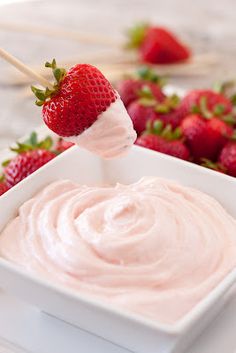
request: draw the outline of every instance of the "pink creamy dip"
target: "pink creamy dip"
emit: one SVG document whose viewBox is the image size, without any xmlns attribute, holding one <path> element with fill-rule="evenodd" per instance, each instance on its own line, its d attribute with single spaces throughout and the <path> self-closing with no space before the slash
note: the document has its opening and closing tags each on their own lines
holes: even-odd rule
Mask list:
<svg viewBox="0 0 236 353">
<path fill-rule="evenodd" d="M 18 216 L 7 225 L 0 237 L 0 248 L 1 256 L 17 264 L 33 274 L 39 274 L 71 287 L 86 296 L 92 296 L 116 307 L 124 309 L 164 323 L 173 323 L 181 318 L 216 286 L 236 266 L 236 222 L 215 199 L 197 190 L 181 186 L 174 182 L 153 177 L 145 177 L 135 184 L 129 185 L 117 185 L 113 187 L 90 187 L 76 184 L 68 180 L 54 182 L 20 207 Z"/>
</svg>

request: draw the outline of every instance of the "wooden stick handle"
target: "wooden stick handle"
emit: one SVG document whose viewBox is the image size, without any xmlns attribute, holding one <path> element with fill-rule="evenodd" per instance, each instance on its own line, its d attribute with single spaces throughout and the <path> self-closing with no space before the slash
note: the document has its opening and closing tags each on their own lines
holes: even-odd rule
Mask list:
<svg viewBox="0 0 236 353">
<path fill-rule="evenodd" d="M 53 85 L 47 80 L 42 76 L 33 71 L 30 67 L 26 66 L 25 64 L 9 53 L 2 48 L 0 48 L 0 57 L 1 57 L 16 68 L 27 76 L 29 77 L 40 84 L 41 85 L 46 88 L 53 89 Z"/>
<path fill-rule="evenodd" d="M 77 41 L 81 43 L 92 44 L 98 44 L 117 48 L 123 44 L 119 39 L 115 39 L 109 35 L 105 35 L 96 33 L 90 33 L 74 30 L 68 30 L 60 27 L 44 26 L 32 25 L 34 24 L 3 22 L 1 21 L 0 25 L 0 29 L 11 31 L 33 33 L 37 35 L 49 36 L 51 37 L 69 40 L 73 40 Z"/>
</svg>

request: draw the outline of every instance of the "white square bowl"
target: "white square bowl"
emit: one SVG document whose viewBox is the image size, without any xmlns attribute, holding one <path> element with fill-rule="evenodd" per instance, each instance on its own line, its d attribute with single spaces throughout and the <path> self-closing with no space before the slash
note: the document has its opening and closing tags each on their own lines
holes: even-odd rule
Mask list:
<svg viewBox="0 0 236 353">
<path fill-rule="evenodd" d="M 206 326 L 219 312 L 225 302 L 225 295 L 236 281 L 236 269 L 229 273 L 221 283 L 183 318 L 174 325 L 166 325 L 152 321 L 141 316 L 127 313 L 103 302 L 89 299 L 68 288 L 50 282 L 40 277 L 30 275 L 23 270 L 5 260 L 0 258 L 0 286 L 14 295 L 19 297 L 43 311 L 57 317 L 137 353 L 182 353 L 187 346 Z M 191 186 L 208 193 L 220 201 L 223 206 L 236 218 L 236 206 L 235 202 L 236 190 L 236 181 L 232 178 L 181 160 L 135 146 L 128 156 L 110 161 L 104 161 L 93 155 L 76 147 L 71 148 L 23 181 L 0 198 L 0 231 L 11 218 L 15 216 L 20 205 L 31 197 L 44 186 L 55 180 L 66 178 L 81 183 L 91 184 L 100 183 L 131 183 L 146 175 L 158 176 L 173 179 L 183 184 Z"/>
</svg>

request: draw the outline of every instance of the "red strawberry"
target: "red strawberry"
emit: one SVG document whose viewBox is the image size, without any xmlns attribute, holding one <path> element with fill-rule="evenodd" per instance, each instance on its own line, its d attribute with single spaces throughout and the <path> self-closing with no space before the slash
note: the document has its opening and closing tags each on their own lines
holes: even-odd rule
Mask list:
<svg viewBox="0 0 236 353">
<path fill-rule="evenodd" d="M 146 91 L 144 86 L 142 93 L 143 96 L 137 101 L 133 101 L 128 108 L 128 112 L 132 120 L 138 135 L 144 131 L 148 121 L 154 121 L 158 119 L 163 121 L 164 125 L 170 124 L 174 128 L 178 126 L 181 118 L 178 111 L 179 98 L 176 94 L 165 98 L 162 102 L 158 102 L 148 89 Z"/>
<path fill-rule="evenodd" d="M 155 71 L 146 66 L 141 66 L 143 67 L 139 68 L 136 74 L 133 78 L 129 78 L 120 82 L 117 88 L 123 102 L 126 107 L 133 101 L 143 95 L 143 93 L 147 95 L 147 93 L 159 102 L 162 102 L 166 97 L 164 93 L 162 92 L 162 88 L 165 83 L 165 79 L 157 74 Z"/>
<path fill-rule="evenodd" d="M 219 162 L 225 169 L 227 174 L 236 177 L 236 142 L 230 141 L 232 142 L 228 142 L 222 150 L 219 157 Z"/>
<path fill-rule="evenodd" d="M 225 115 L 231 112 L 233 108 L 231 101 L 222 94 L 215 92 L 211 90 L 193 90 L 188 93 L 183 99 L 180 105 L 180 109 L 185 116 L 192 112 L 194 108 L 198 110 L 201 114 L 205 115 L 205 114 L 214 116 L 215 115 Z"/>
<path fill-rule="evenodd" d="M 128 107 L 128 105 L 136 99 L 138 98 L 138 93 L 142 86 L 142 82 L 138 80 L 131 79 L 127 79 L 120 82 L 119 83 L 117 87 L 117 90 L 125 106 Z"/>
<path fill-rule="evenodd" d="M 216 153 L 218 155 L 219 152 L 228 141 L 233 134 L 233 128 L 223 121 L 217 118 L 211 118 L 211 119 L 207 121 L 207 131 L 209 144 L 215 145 Z"/>
<path fill-rule="evenodd" d="M 142 135 L 136 140 L 136 144 L 140 146 L 144 147 L 160 152 L 179 158 L 185 160 L 190 160 L 190 154 L 188 148 L 184 145 L 183 140 L 177 139 L 181 137 L 180 132 L 178 128 L 173 131 L 170 125 L 167 125 L 163 130 L 163 124 L 160 120 L 156 120 L 155 123 L 154 128 L 151 128 L 150 132 L 148 132 Z"/>
<path fill-rule="evenodd" d="M 185 118 L 182 122 L 180 126 L 186 140 L 186 143 L 189 147 L 193 156 L 196 160 L 198 160 L 203 157 L 208 158 L 208 156 L 205 156 L 206 152 L 206 149 L 205 144 L 207 136 L 206 135 L 206 129 L 205 120 L 200 115 L 194 114 L 195 115 L 190 115 Z"/>
<path fill-rule="evenodd" d="M 8 188 L 12 187 L 28 176 L 48 162 L 56 156 L 53 152 L 47 150 L 38 149 L 25 152 L 21 153 L 11 160 L 4 170 L 5 182 Z"/>
<path fill-rule="evenodd" d="M 64 152 L 65 151 L 74 145 L 74 143 L 67 141 L 63 140 L 65 139 L 59 138 L 55 147 L 56 151 L 60 153 Z"/>
<path fill-rule="evenodd" d="M 69 141 L 78 143 L 82 147 L 104 158 L 109 159 L 127 153 L 137 137 L 136 133 L 133 128 L 132 123 L 120 98 L 109 82 L 97 68 L 87 64 L 79 64 L 70 69 L 67 74 L 64 69 L 57 68 L 55 58 L 52 63 L 46 63 L 46 67 L 51 67 L 56 81 L 52 89 L 40 90 L 34 87 L 32 89 L 38 99 L 35 104 L 43 106 L 42 111 L 44 121 L 50 129 L 62 137 L 68 137 Z"/>
<path fill-rule="evenodd" d="M 129 115 L 131 118 L 133 122 L 134 128 L 139 136 L 143 131 L 144 131 L 146 127 L 147 121 L 151 120 L 151 121 L 156 119 L 156 114 L 153 108 L 154 107 L 146 106 L 143 104 L 138 99 L 130 104 L 127 110 Z"/>
<path fill-rule="evenodd" d="M 160 150 L 162 145 L 164 145 L 165 141 L 163 139 L 156 135 L 152 133 L 149 133 L 141 135 L 138 139 L 137 139 L 135 144 L 140 146 L 143 147 L 157 151 L 159 151 Z"/>
<path fill-rule="evenodd" d="M 147 26 L 138 26 L 130 31 L 130 42 L 129 46 L 139 48 L 141 60 L 145 62 L 153 63 L 166 64 L 173 63 L 186 60 L 191 56 L 190 50 L 172 33 L 168 30 L 164 28 L 160 27 Z"/>
<path fill-rule="evenodd" d="M 174 140 L 176 141 L 170 141 L 164 145 L 164 146 L 160 152 L 176 157 L 185 160 L 189 160 L 190 158 L 190 154 L 188 149 L 183 142 L 179 140 Z"/>
<path fill-rule="evenodd" d="M 145 39 L 141 46 L 140 51 L 141 59 L 145 62 L 165 64 L 173 63 L 186 60 L 190 57 L 190 53 L 189 49 L 178 40 L 172 33 L 167 30 L 163 28 L 157 27 L 152 27 L 154 28 L 149 28 L 146 34 Z"/>
<path fill-rule="evenodd" d="M 167 125 L 169 124 L 174 128 L 178 127 L 183 119 L 183 115 L 181 111 L 182 110 L 176 109 L 166 113 L 157 113 L 157 118 L 163 121 L 165 125 Z"/>
<path fill-rule="evenodd" d="M 138 98 L 139 98 L 139 93 L 142 88 L 147 87 L 151 90 L 150 91 L 154 97 L 157 101 L 162 102 L 165 98 L 165 96 L 161 89 L 157 84 L 143 80 L 126 79 L 128 80 L 124 80 L 119 83 L 117 89 L 123 102 L 126 107 L 128 107 L 130 103 L 131 103 Z"/>
<path fill-rule="evenodd" d="M 154 109 L 156 113 L 156 118 L 162 121 L 163 121 L 164 125 L 169 125 L 169 124 L 174 128 L 178 127 L 180 124 L 183 118 L 183 116 L 182 112 L 179 108 L 180 98 L 175 94 L 172 95 L 167 97 L 166 97 L 164 101 L 161 103 L 157 103 L 154 108 Z"/>
<path fill-rule="evenodd" d="M 0 196 L 4 194 L 8 189 L 7 184 L 6 186 L 5 182 L 0 182 Z"/>
<path fill-rule="evenodd" d="M 181 124 L 181 128 L 187 144 L 195 160 L 198 162 L 203 158 L 214 160 L 217 158 L 218 154 L 227 141 L 233 134 L 233 129 L 224 122 L 217 118 L 212 118 L 208 120 L 198 114 L 193 114 L 188 116 L 183 120 Z"/>
<path fill-rule="evenodd" d="M 190 156 L 189 150 L 188 149 L 184 144 L 182 141 L 167 141 L 163 138 L 159 136 L 152 134 L 144 134 L 137 139 L 136 144 L 140 146 L 160 152 L 166 154 L 185 160 L 189 160 Z"/>
<path fill-rule="evenodd" d="M 46 91 L 39 90 L 33 86 L 32 89 L 38 99 L 36 104 L 43 105 L 42 113 L 44 121 L 50 129 L 62 137 L 77 136 L 92 125 L 98 118 L 100 114 L 106 111 L 109 107 L 117 98 L 117 94 L 109 82 L 99 70 L 92 65 L 84 64 L 78 64 L 73 67 L 67 72 L 63 69 L 57 68 L 55 59 L 52 63 L 46 63 L 46 67 L 51 67 L 57 82 L 54 86 L 54 90 L 45 89 Z"/>
</svg>

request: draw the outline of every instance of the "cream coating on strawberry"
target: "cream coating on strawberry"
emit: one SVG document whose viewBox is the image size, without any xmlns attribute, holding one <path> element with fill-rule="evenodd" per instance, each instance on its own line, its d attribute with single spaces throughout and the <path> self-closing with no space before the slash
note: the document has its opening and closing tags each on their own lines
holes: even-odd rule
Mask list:
<svg viewBox="0 0 236 353">
<path fill-rule="evenodd" d="M 87 129 L 81 134 L 77 136 L 71 136 L 64 139 L 71 141 L 88 150 L 107 159 L 126 154 L 129 149 L 134 143 L 137 137 L 135 130 L 133 128 L 132 122 L 124 107 L 123 103 L 120 98 L 117 98 L 115 102 L 111 104 L 109 108 L 105 112 L 101 113 L 97 120 Z"/>
<path fill-rule="evenodd" d="M 55 60 L 51 63 L 46 63 L 46 67 L 51 67 L 57 82 L 54 86 L 54 90 L 45 89 L 46 91 L 39 90 L 33 87 L 33 91 L 38 99 L 36 104 L 43 105 L 42 112 L 44 121 L 51 130 L 68 141 L 74 142 L 87 149 L 105 158 L 112 158 L 124 154 L 133 144 L 136 138 L 136 134 L 133 128 L 131 120 L 119 96 L 110 83 L 98 69 L 91 65 L 85 64 L 80 64 L 76 65 L 67 72 L 63 69 L 57 68 Z"/>
</svg>

